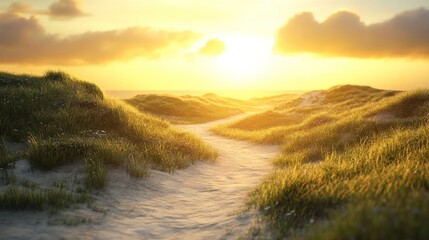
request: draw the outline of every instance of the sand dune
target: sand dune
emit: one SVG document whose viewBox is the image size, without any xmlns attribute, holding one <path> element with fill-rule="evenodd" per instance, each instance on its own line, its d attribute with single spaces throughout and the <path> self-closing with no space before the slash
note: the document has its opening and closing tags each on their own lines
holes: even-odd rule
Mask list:
<svg viewBox="0 0 429 240">
<path fill-rule="evenodd" d="M 109 174 L 109 184 L 106 189 L 97 196 L 94 206 L 108 210 L 106 215 L 85 209 L 69 211 L 49 218 L 43 213 L 5 213 L 0 218 L 0 229 L 2 237 L 13 238 L 25 238 L 34 237 L 36 232 L 38 238 L 93 238 L 97 239 L 116 238 L 173 239 L 206 239 L 235 238 L 253 221 L 255 216 L 251 213 L 237 214 L 242 209 L 247 192 L 260 181 L 261 177 L 269 172 L 271 168 L 269 160 L 278 152 L 278 146 L 256 145 L 228 139 L 213 135 L 208 129 L 212 126 L 231 119 L 217 121 L 204 124 L 178 126 L 184 129 L 190 131 L 199 136 L 219 151 L 219 157 L 216 163 L 198 163 L 186 169 L 177 171 L 173 174 L 168 174 L 153 170 L 149 179 L 139 180 L 130 180 L 124 171 L 114 170 Z M 88 219 L 92 222 L 72 227 L 57 223 L 65 222 L 60 218 L 79 219 Z"/>
</svg>

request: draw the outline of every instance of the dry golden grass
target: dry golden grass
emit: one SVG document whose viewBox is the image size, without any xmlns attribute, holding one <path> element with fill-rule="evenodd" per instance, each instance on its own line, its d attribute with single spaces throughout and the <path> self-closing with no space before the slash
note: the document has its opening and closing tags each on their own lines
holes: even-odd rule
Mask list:
<svg viewBox="0 0 429 240">
<path fill-rule="evenodd" d="M 172 122 L 177 123 L 198 123 L 211 121 L 224 118 L 243 113 L 243 109 L 251 107 L 244 101 L 221 97 L 214 94 L 207 94 L 200 97 L 198 96 L 181 96 L 148 94 L 150 95 L 138 95 L 130 99 L 125 100 L 126 102 L 135 107 L 142 112 L 153 114 Z"/>
<path fill-rule="evenodd" d="M 429 90 L 420 90 L 400 93 L 357 86 L 339 86 L 319 93 L 314 101 L 306 100 L 307 95 L 279 106 L 272 110 L 230 123 L 215 127 L 212 131 L 227 136 L 261 143 L 282 144 L 282 152 L 274 159 L 275 169 L 251 194 L 249 202 L 262 209 L 276 238 L 282 238 L 286 236 L 307 239 L 429 239 L 429 233 L 426 226 L 429 220 Z"/>
</svg>

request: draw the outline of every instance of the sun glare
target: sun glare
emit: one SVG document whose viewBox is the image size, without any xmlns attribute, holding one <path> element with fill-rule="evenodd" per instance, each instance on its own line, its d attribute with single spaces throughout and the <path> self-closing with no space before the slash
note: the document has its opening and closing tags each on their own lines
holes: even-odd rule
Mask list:
<svg viewBox="0 0 429 240">
<path fill-rule="evenodd" d="M 270 41 L 262 38 L 242 36 L 235 36 L 231 37 L 222 38 L 226 44 L 225 52 L 215 60 L 215 65 L 221 74 L 228 78 L 233 78 L 237 81 L 247 81 L 263 74 L 267 67 L 272 45 Z"/>
</svg>

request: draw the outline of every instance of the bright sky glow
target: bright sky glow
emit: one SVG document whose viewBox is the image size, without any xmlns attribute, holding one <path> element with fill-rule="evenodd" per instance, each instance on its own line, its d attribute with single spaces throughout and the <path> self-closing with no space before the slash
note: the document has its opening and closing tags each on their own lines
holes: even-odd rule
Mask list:
<svg viewBox="0 0 429 240">
<path fill-rule="evenodd" d="M 429 87 L 429 57 L 394 56 L 384 56 L 379 58 L 346 56 L 329 56 L 325 54 L 298 52 L 294 54 L 273 52 L 278 31 L 297 13 L 312 12 L 317 22 L 323 22 L 331 15 L 341 10 L 353 12 L 367 25 L 388 20 L 405 11 L 423 8 L 429 9 L 429 0 L 319 0 L 275 0 L 271 1 L 253 0 L 204 0 L 131 0 L 127 1 L 107 0 L 73 0 L 81 14 L 63 16 L 61 12 L 46 12 L 50 5 L 59 0 L 20 0 L 30 6 L 31 10 L 15 10 L 17 16 L 27 19 L 33 16 L 41 30 L 30 32 L 38 36 L 30 41 L 47 41 L 45 45 L 33 47 L 22 45 L 13 50 L 9 45 L 0 45 L 4 56 L 0 55 L 0 70 L 40 74 L 49 69 L 61 69 L 67 71 L 81 79 L 94 82 L 106 90 L 118 89 L 123 90 L 214 90 L 237 89 L 291 90 L 325 88 L 340 84 L 359 84 L 388 89 L 411 89 Z M 198 51 L 211 38 L 223 43 L 224 47 L 214 44 L 205 55 Z M 4 15 L 16 0 L 1 0 L 0 13 Z M 7 56 L 5 49 L 21 57 L 15 61 Z M 46 56 L 34 56 L 40 48 Z M 123 31 L 136 26 L 137 30 Z M 18 54 L 12 51 L 19 52 L 21 47 L 23 52 Z M 24 59 L 28 54 L 32 59 Z M 67 52 L 72 46 L 75 50 Z M 81 63 L 77 66 L 69 63 Z M 37 44 L 31 42 L 22 44 Z"/>
</svg>

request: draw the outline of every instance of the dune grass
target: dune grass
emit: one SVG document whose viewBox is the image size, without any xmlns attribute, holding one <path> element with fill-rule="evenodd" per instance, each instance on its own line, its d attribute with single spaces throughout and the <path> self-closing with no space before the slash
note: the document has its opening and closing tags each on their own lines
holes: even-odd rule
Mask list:
<svg viewBox="0 0 429 240">
<path fill-rule="evenodd" d="M 87 172 L 86 180 L 86 184 L 90 187 L 92 187 L 100 189 L 104 187 L 105 185 L 106 175 L 105 170 L 105 166 L 101 159 L 100 158 L 96 158 L 92 156 L 86 156 L 84 160 L 86 172 Z"/>
<path fill-rule="evenodd" d="M 69 206 L 82 203 L 88 200 L 88 196 L 86 194 L 67 191 L 67 190 L 58 188 L 46 189 L 33 189 L 25 188 L 14 186 L 10 186 L 0 193 L 0 210 L 42 210 L 47 209 L 51 211 L 56 211 L 62 208 L 69 207 Z"/>
<path fill-rule="evenodd" d="M 28 142 L 29 149 L 25 156 L 34 167 L 48 171 L 62 165 L 80 162 L 86 166 L 87 174 L 86 182 L 89 188 L 102 188 L 105 184 L 105 167 L 112 167 L 124 168 L 133 177 L 140 177 L 147 176 L 149 168 L 170 172 L 176 169 L 187 167 L 195 161 L 216 159 L 217 154 L 212 148 L 191 134 L 175 129 L 169 123 L 151 115 L 139 112 L 133 107 L 120 101 L 107 99 L 96 85 L 78 80 L 64 72 L 48 72 L 43 76 L 17 75 L 6 73 L 0 73 L 0 136 L 12 141 L 23 142 Z M 9 164 L 10 160 L 2 142 L 0 142 L 0 162 L 3 168 Z M 5 192 L 6 195 L 13 192 Z"/>
<path fill-rule="evenodd" d="M 262 143 L 282 144 L 282 151 L 274 160 L 275 169 L 250 195 L 250 203 L 261 208 L 276 238 L 291 237 L 299 239 L 427 239 L 429 232 L 425 229 L 428 223 L 429 185 L 429 91 L 423 90 L 402 93 L 357 86 L 340 86 L 321 92 L 317 102 L 303 104 L 305 96 L 266 112 L 213 128 L 215 132 L 231 137 Z M 261 119 L 262 123 L 249 126 L 255 119 Z"/>
<path fill-rule="evenodd" d="M 8 168 L 13 161 L 13 160 L 9 155 L 6 148 L 5 143 L 3 138 L 0 138 L 0 168 L 4 170 Z"/>
<path fill-rule="evenodd" d="M 8 147 L 6 143 L 8 142 L 2 137 L 0 137 L 0 169 L 6 170 L 11 168 L 14 167 L 14 164 L 17 159 L 21 158 L 25 155 L 25 151 L 21 150 L 17 150 L 11 151 Z"/>
<path fill-rule="evenodd" d="M 139 95 L 125 101 L 139 110 L 143 112 L 156 115 L 170 122 L 178 124 L 200 123 L 212 121 L 229 117 L 243 113 L 247 111 L 257 111 L 264 107 L 277 105 L 282 102 L 288 101 L 296 97 L 296 94 L 285 94 L 274 96 L 258 98 L 253 98 L 246 100 L 242 100 L 224 97 L 211 93 L 209 93 L 201 96 L 191 96 L 187 95 L 183 96 L 178 96 L 163 94 L 155 94 Z"/>
<path fill-rule="evenodd" d="M 256 97 L 248 99 L 247 103 L 248 102 L 254 105 L 262 105 L 275 106 L 280 105 L 286 102 L 288 102 L 296 98 L 299 94 L 300 93 L 285 93 L 287 94 L 282 94 L 278 95 L 263 97 Z"/>
<path fill-rule="evenodd" d="M 199 123 L 211 121 L 228 117 L 242 113 L 244 109 L 250 108 L 250 104 L 245 101 L 221 97 L 214 94 L 208 94 L 201 96 L 178 96 L 154 94 L 150 94 L 146 95 L 138 95 L 130 99 L 124 100 L 128 103 L 143 112 L 153 114 L 161 117 L 171 122 L 178 123 Z"/>
</svg>

